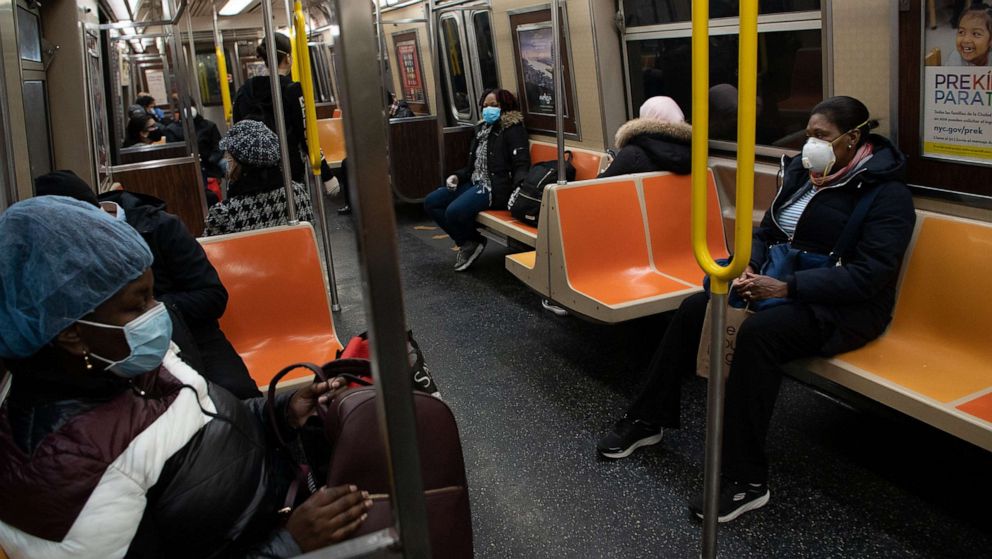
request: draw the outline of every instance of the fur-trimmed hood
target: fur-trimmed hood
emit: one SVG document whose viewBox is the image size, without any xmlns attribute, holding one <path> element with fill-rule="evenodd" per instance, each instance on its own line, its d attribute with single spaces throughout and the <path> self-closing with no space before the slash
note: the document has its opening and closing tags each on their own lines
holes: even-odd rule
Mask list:
<svg viewBox="0 0 992 559">
<path fill-rule="evenodd" d="M 500 121 L 500 126 L 504 129 L 517 124 L 522 124 L 524 120 L 523 114 L 519 111 L 508 111 L 504 112 L 501 112 Z M 484 120 L 480 119 L 477 124 L 483 124 Z"/>
<path fill-rule="evenodd" d="M 667 123 L 651 119 L 635 118 L 622 125 L 618 130 L 615 137 L 615 145 L 617 149 L 621 149 L 637 136 L 646 135 L 654 135 L 661 136 L 668 140 L 679 143 L 690 144 L 692 135 L 692 126 L 686 123 Z"/>
</svg>

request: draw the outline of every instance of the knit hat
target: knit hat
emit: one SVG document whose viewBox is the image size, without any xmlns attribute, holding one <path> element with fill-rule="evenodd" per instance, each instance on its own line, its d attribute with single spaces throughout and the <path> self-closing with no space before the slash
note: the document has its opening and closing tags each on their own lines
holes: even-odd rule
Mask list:
<svg viewBox="0 0 992 559">
<path fill-rule="evenodd" d="M 672 98 L 665 96 L 656 96 L 648 99 L 641 105 L 639 114 L 640 118 L 645 118 L 668 123 L 680 123 L 685 121 L 683 112 Z"/>
<path fill-rule="evenodd" d="M 90 204 L 94 206 L 99 206 L 96 195 L 87 183 L 70 170 L 59 170 L 35 178 L 35 191 L 38 196 L 48 195 L 67 196 Z"/>
<path fill-rule="evenodd" d="M 234 159 L 240 163 L 258 167 L 271 167 L 277 165 L 280 160 L 280 146 L 278 137 L 263 122 L 252 120 L 242 120 L 231 127 L 226 136 L 219 143 L 220 148 L 229 152 Z"/>
</svg>

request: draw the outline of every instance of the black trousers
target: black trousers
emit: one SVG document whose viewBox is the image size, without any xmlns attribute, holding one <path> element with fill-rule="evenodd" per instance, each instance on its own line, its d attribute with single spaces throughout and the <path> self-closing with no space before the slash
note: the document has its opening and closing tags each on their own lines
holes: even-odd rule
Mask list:
<svg viewBox="0 0 992 559">
<path fill-rule="evenodd" d="M 828 335 L 809 306 L 801 304 L 785 304 L 756 313 L 744 322 L 738 334 L 735 353 L 727 380 L 723 448 L 723 474 L 734 480 L 758 483 L 767 482 L 767 464 L 764 448 L 770 421 L 781 383 L 783 363 L 799 358 L 817 355 Z M 679 426 L 681 383 L 682 377 L 694 373 L 697 352 L 708 299 L 706 292 L 687 298 L 676 313 L 650 363 L 647 383 L 628 411 L 628 416 L 670 428 Z"/>
</svg>

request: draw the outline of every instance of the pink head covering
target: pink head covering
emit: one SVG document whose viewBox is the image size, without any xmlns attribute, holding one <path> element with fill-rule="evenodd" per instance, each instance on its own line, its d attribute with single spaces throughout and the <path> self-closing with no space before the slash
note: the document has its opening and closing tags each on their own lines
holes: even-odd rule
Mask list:
<svg viewBox="0 0 992 559">
<path fill-rule="evenodd" d="M 679 123 L 684 122 L 684 114 L 677 104 L 672 98 L 665 96 L 656 96 L 648 99 L 641 105 L 639 114 L 640 118 L 645 118 L 668 123 Z"/>
</svg>

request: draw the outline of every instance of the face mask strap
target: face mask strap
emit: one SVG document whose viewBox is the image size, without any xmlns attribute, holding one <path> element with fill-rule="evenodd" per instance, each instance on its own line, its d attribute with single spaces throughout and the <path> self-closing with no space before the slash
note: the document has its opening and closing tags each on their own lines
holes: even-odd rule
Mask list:
<svg viewBox="0 0 992 559">
<path fill-rule="evenodd" d="M 91 326 L 110 329 L 118 329 L 122 330 L 125 328 L 122 326 L 111 325 L 79 319 L 76 322 L 84 324 Z"/>
</svg>

